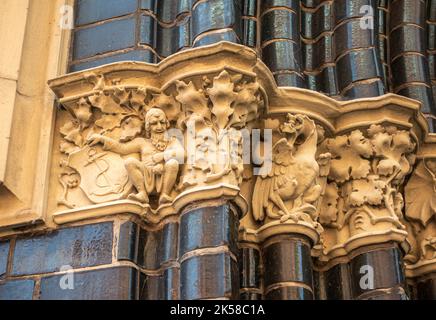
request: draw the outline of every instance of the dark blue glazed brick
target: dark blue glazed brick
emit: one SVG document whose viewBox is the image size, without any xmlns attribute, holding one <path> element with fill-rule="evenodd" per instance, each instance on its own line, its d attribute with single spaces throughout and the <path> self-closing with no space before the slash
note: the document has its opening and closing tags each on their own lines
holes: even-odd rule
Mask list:
<svg viewBox="0 0 436 320">
<path fill-rule="evenodd" d="M 138 274 L 137 270 L 129 267 L 119 267 L 117 268 L 102 269 L 91 271 L 73 273 L 71 279 L 64 278 L 71 275 L 59 275 L 47 277 L 41 279 L 40 300 L 133 300 L 137 298 L 138 292 Z M 70 284 L 69 281 L 74 285 L 69 288 Z"/>
<path fill-rule="evenodd" d="M 80 71 L 88 69 L 97 67 L 103 65 L 123 61 L 135 61 L 151 63 L 156 63 L 157 59 L 156 55 L 150 50 L 144 49 L 138 49 L 125 53 L 112 55 L 107 57 L 94 59 L 95 60 L 75 64 L 70 67 L 70 71 L 73 72 Z"/>
<path fill-rule="evenodd" d="M 138 8 L 138 4 L 137 0 L 79 0 L 77 3 L 76 25 L 82 25 L 92 23 L 99 21 L 121 16 L 135 12 Z"/>
<path fill-rule="evenodd" d="M 155 40 L 154 37 L 155 32 L 157 23 L 155 19 L 152 16 L 148 15 L 142 15 L 140 19 L 140 38 L 139 40 L 141 44 L 150 45 L 148 46 L 154 47 Z M 159 39 L 162 40 L 164 39 Z"/>
<path fill-rule="evenodd" d="M 34 288 L 34 280 L 16 280 L 14 281 L 9 281 L 0 285 L 0 300 L 32 300 Z"/>
<path fill-rule="evenodd" d="M 7 269 L 7 265 L 9 252 L 10 242 L 8 241 L 6 242 L 0 242 L 0 277 L 4 275 L 6 273 Z"/>
<path fill-rule="evenodd" d="M 62 266 L 69 266 L 76 268 L 107 264 L 112 262 L 112 223 L 109 222 L 58 230 L 49 234 L 27 238 L 17 239 L 14 252 L 12 271 L 13 276 L 45 273 L 59 271 Z"/>
<path fill-rule="evenodd" d="M 127 18 L 108 22 L 99 25 L 77 30 L 74 34 L 74 39 L 73 60 L 82 59 L 117 50 L 133 47 L 135 43 L 136 18 Z"/>
<path fill-rule="evenodd" d="M 241 26 L 241 17 L 242 9 L 240 6 L 240 1 L 226 0 L 208 0 L 210 1 L 199 2 L 192 12 L 192 36 L 194 38 L 204 32 L 224 28 L 232 28 L 238 36 L 240 36 Z"/>
<path fill-rule="evenodd" d="M 229 30 L 229 31 L 218 32 L 210 34 L 209 34 L 198 39 L 194 41 L 194 47 L 199 47 L 208 45 L 216 43 L 222 41 L 226 41 L 235 43 L 239 43 L 239 40 L 236 34 L 233 30 Z"/>
<path fill-rule="evenodd" d="M 396 247 L 385 249 L 381 249 L 364 253 L 357 256 L 350 261 L 350 266 L 352 285 L 352 291 L 355 298 L 356 298 L 365 293 L 378 289 L 387 289 L 399 286 L 405 287 L 405 280 L 404 267 L 401 250 Z M 364 276 L 370 276 L 373 275 L 373 288 L 362 288 L 361 282 Z"/>
<path fill-rule="evenodd" d="M 238 253 L 236 241 L 238 226 L 238 220 L 228 204 L 216 207 L 210 207 L 200 208 L 186 213 L 182 216 L 180 224 L 180 257 L 186 253 L 196 249 L 226 245 L 230 248 L 236 256 Z"/>
<path fill-rule="evenodd" d="M 182 300 L 192 300 L 214 298 L 226 298 L 237 299 L 239 295 L 239 276 L 238 267 L 235 261 L 233 261 L 228 253 L 220 253 L 222 254 L 197 256 L 184 260 L 181 265 L 180 282 L 181 283 L 180 292 Z"/>
<path fill-rule="evenodd" d="M 138 254 L 138 264 L 145 269 L 150 270 L 155 270 L 160 268 L 163 264 L 177 259 L 178 238 L 178 226 L 175 222 L 164 225 L 163 229 L 154 231 L 149 231 L 141 229 L 139 233 Z"/>
<path fill-rule="evenodd" d="M 297 238 L 291 239 L 284 239 L 270 244 L 263 248 L 263 258 L 265 270 L 264 277 L 264 283 L 265 287 L 284 282 L 301 282 L 312 288 L 313 286 L 312 261 L 309 245 Z"/>
<path fill-rule="evenodd" d="M 137 256 L 137 243 L 138 227 L 136 223 L 128 221 L 121 224 L 118 239 L 118 245 L 117 260 L 126 260 L 136 262 Z"/>
</svg>

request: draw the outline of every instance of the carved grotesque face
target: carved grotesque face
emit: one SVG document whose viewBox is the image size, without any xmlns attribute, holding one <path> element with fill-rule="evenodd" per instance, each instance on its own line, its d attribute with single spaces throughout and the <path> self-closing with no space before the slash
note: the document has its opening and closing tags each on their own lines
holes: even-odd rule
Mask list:
<svg viewBox="0 0 436 320">
<path fill-rule="evenodd" d="M 168 128 L 169 124 L 167 118 L 165 114 L 162 110 L 155 108 L 149 110 L 146 116 L 145 127 L 147 132 L 151 133 L 152 134 L 161 134 L 165 132 Z"/>
</svg>

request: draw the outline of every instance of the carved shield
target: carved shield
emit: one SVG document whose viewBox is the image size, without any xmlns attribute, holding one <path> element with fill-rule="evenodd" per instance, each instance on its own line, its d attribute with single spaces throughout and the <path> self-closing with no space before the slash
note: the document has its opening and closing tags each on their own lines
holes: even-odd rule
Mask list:
<svg viewBox="0 0 436 320">
<path fill-rule="evenodd" d="M 122 199 L 131 191 L 132 185 L 129 180 L 127 172 L 124 165 L 124 161 L 121 156 L 115 153 L 107 151 L 103 151 L 100 147 L 91 147 L 87 146 L 79 151 L 71 154 L 69 158 L 69 165 L 80 173 L 81 177 L 80 187 L 91 201 L 95 203 L 102 203 Z"/>
</svg>

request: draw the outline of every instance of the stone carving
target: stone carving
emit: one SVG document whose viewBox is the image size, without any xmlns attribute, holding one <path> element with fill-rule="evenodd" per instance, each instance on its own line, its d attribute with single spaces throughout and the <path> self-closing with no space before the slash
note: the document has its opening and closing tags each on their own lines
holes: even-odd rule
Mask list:
<svg viewBox="0 0 436 320">
<path fill-rule="evenodd" d="M 177 159 L 177 155 L 183 154 L 183 148 L 176 138 L 168 139 L 166 132 L 170 124 L 164 112 L 161 109 L 153 108 L 146 112 L 145 121 L 145 133 L 147 138 L 138 137 L 128 142 L 120 142 L 105 136 L 98 134 L 92 134 L 88 140 L 91 146 L 101 142 L 106 150 L 110 150 L 122 155 L 137 154 L 141 154 L 141 159 L 129 158 L 125 159 L 125 166 L 130 180 L 136 188 L 137 193 L 131 193 L 127 198 L 144 203 L 149 203 L 149 195 L 156 191 L 159 195 L 159 203 L 160 205 L 172 202 L 171 194 L 176 181 L 180 164 Z"/>
<path fill-rule="evenodd" d="M 285 223 L 289 218 L 296 223 L 300 221 L 305 221 L 311 224 L 317 225 L 317 209 L 314 205 L 321 195 L 322 187 L 317 181 L 320 171 L 320 167 L 316 159 L 317 144 L 318 140 L 315 122 L 304 115 L 298 115 L 287 114 L 287 120 L 278 129 L 278 135 L 273 141 L 271 164 L 265 162 L 255 184 L 252 204 L 253 216 L 255 220 L 267 223 L 271 221 L 278 220 Z M 329 154 L 322 154 L 320 159 L 328 159 Z"/>
<path fill-rule="evenodd" d="M 244 169 L 242 156 L 243 142 L 243 133 L 238 130 L 244 128 L 248 134 L 250 127 L 256 119 L 263 105 L 258 83 L 254 81 L 249 82 L 240 75 L 231 75 L 228 71 L 223 71 L 211 80 L 203 77 L 202 88 L 197 88 L 193 82 L 176 81 L 176 88 L 177 92 L 175 99 L 181 103 L 183 112 L 179 121 L 179 127 L 184 128 L 187 154 L 187 162 L 184 168 L 179 188 L 183 190 L 200 186 L 220 183 L 227 183 L 231 185 L 239 186 L 243 178 L 242 174 Z"/>
<path fill-rule="evenodd" d="M 64 157 L 60 181 L 64 190 L 59 203 L 73 209 L 74 204 L 67 201 L 68 193 L 78 186 L 92 203 L 102 203 L 123 199 L 128 199 L 157 208 L 170 205 L 178 194 L 189 189 L 209 185 L 226 184 L 238 187 L 242 181 L 244 168 L 242 153 L 244 135 L 256 120 L 263 105 L 263 99 L 256 79 L 224 71 L 213 77 L 202 77 L 193 81 L 174 80 L 163 93 L 150 88 L 120 86 L 116 79 L 110 82 L 102 76 L 90 74 L 86 78 L 95 86 L 91 95 L 63 104 L 71 116 L 60 129 L 61 137 L 60 149 Z M 74 182 L 69 178 L 74 172 Z"/>
<path fill-rule="evenodd" d="M 418 164 L 405 187 L 405 191 L 406 207 L 405 216 L 411 227 L 410 230 L 416 241 L 415 246 L 412 246 L 412 250 L 406 258 L 409 263 L 415 263 L 419 260 L 427 260 L 436 259 L 436 223 L 435 219 L 436 207 L 436 159 L 423 159 Z"/>
<path fill-rule="evenodd" d="M 320 220 L 324 226 L 341 230 L 347 225 L 351 236 L 364 232 L 378 231 L 376 224 L 381 223 L 386 223 L 394 228 L 402 229 L 406 227 L 401 223 L 402 215 L 403 199 L 399 189 L 406 176 L 411 170 L 414 159 L 412 153 L 415 148 L 415 144 L 412 140 L 409 132 L 392 126 L 385 127 L 378 125 L 372 125 L 366 132 L 366 136 L 361 130 L 355 130 L 348 134 L 329 139 L 324 142 L 322 148 L 331 153 L 332 157 L 330 170 L 325 194 L 323 198 L 320 210 L 321 215 Z"/>
</svg>

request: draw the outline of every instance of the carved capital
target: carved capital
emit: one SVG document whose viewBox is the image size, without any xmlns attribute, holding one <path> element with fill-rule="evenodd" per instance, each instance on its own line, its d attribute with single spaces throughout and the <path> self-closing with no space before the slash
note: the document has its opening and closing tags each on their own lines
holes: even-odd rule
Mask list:
<svg viewBox="0 0 436 320">
<path fill-rule="evenodd" d="M 256 78 L 225 69 L 214 75 L 197 75 L 184 79 L 176 79 L 167 83 L 164 88 L 157 90 L 153 87 L 120 85 L 119 80 L 109 80 L 103 75 L 87 74 L 86 79 L 93 84 L 93 89 L 84 96 L 61 102 L 65 110 L 59 132 L 60 138 L 59 149 L 61 154 L 59 180 L 63 189 L 57 203 L 60 208 L 72 210 L 79 207 L 112 203 L 137 204 L 145 221 L 157 222 L 164 217 L 176 213 L 187 204 L 202 200 L 226 197 L 233 200 L 243 214 L 248 210 L 246 200 L 238 194 L 244 177 L 243 143 L 250 143 L 250 131 L 264 108 L 264 99 Z M 60 212 L 57 217 L 66 213 Z"/>
<path fill-rule="evenodd" d="M 325 229 L 323 236 L 324 246 L 320 256 L 320 260 L 328 260 L 334 257 L 345 255 L 358 247 L 391 241 L 403 242 L 407 235 L 402 212 L 403 204 L 402 185 L 407 175 L 411 172 L 415 159 L 416 144 L 409 130 L 401 129 L 394 125 L 372 125 L 366 129 L 357 129 L 324 141 L 320 150 L 331 154 L 331 162 L 324 194 L 319 210 L 320 220 Z"/>
</svg>

